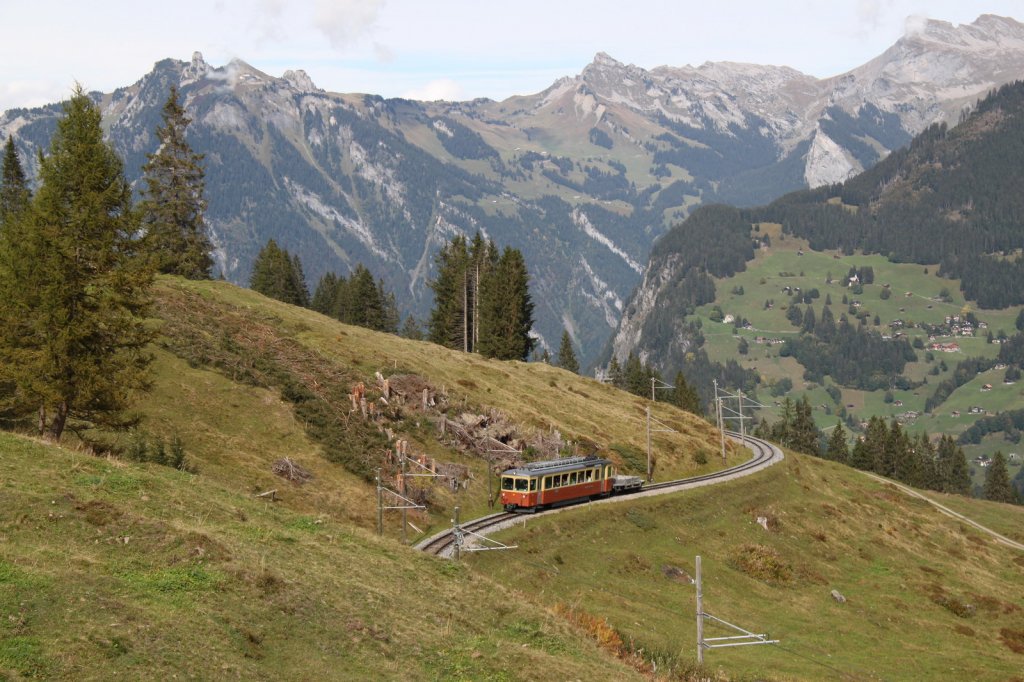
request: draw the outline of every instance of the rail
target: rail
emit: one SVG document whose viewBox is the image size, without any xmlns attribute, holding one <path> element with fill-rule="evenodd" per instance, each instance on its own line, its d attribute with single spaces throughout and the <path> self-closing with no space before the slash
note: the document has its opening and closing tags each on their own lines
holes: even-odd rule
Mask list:
<svg viewBox="0 0 1024 682">
<path fill-rule="evenodd" d="M 593 501 L 581 501 L 581 504 L 596 504 L 615 503 L 626 499 L 671 493 L 717 483 L 747 475 L 765 468 L 783 459 L 783 453 L 778 447 L 766 441 L 734 432 L 726 432 L 726 436 L 752 450 L 753 457 L 744 463 L 709 474 L 644 486 L 640 491 L 627 493 L 611 498 Z M 515 524 L 525 517 L 521 514 L 499 512 L 459 524 L 462 529 L 482 536 Z M 456 539 L 451 528 L 423 540 L 415 545 L 416 549 L 438 556 L 450 556 Z M 562 507 L 540 511 L 529 516 L 533 517 L 560 512 L 573 508 L 578 505 L 567 505 Z"/>
</svg>

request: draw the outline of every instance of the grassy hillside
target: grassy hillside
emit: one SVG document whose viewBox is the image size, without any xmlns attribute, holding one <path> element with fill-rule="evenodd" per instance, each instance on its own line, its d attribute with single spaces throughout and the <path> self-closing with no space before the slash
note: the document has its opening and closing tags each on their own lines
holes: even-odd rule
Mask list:
<svg viewBox="0 0 1024 682">
<path fill-rule="evenodd" d="M 1019 680 L 1024 666 L 1024 594 L 1021 590 L 1024 555 L 936 511 L 933 507 L 845 467 L 817 459 L 791 454 L 783 463 L 759 475 L 676 496 L 638 500 L 626 505 L 543 518 L 501 537 L 520 545 L 516 553 L 474 555 L 470 566 L 552 606 L 557 605 L 607 621 L 631 647 L 657 659 L 662 670 L 685 665 L 695 654 L 695 591 L 687 578 L 694 574 L 695 555 L 703 556 L 705 611 L 744 628 L 780 639 L 781 645 L 711 650 L 705 661 L 732 674 L 765 674 L 772 679 L 827 680 Z M 1024 509 L 957 498 L 957 509 L 973 517 L 1001 520 L 1002 531 L 1024 541 Z M 708 624 L 706 637 L 737 634 Z M 829 595 L 836 589 L 848 600 L 840 604 Z M 767 518 L 767 531 L 755 522 L 760 515 Z"/>
<path fill-rule="evenodd" d="M 1024 639 L 1019 557 L 922 506 L 833 464 L 797 458 L 749 479 L 664 499 L 634 501 L 535 520 L 516 538 L 523 548 L 454 565 L 401 547 L 397 511 L 385 515 L 385 539 L 375 537 L 375 492 L 365 467 L 378 465 L 393 439 L 409 439 L 411 451 L 469 471 L 462 488 L 435 485 L 423 493 L 431 508 L 409 516 L 424 534 L 445 527 L 454 504 L 469 518 L 488 512 L 486 461 L 439 438 L 437 422 L 499 411 L 526 442 L 544 444 L 561 434 L 563 452 L 595 452 L 612 457 L 628 472 L 644 468 L 644 400 L 546 365 L 496 362 L 347 326 L 223 283 L 160 278 L 156 288 L 154 390 L 140 401 L 141 433 L 151 444 L 180 437 L 193 472 L 96 456 L 0 433 L 0 679 L 216 678 L 267 679 L 639 679 L 636 667 L 693 671 L 692 590 L 671 567 L 691 572 L 695 552 L 706 558 L 708 611 L 728 620 L 777 634 L 797 653 L 884 679 L 900 679 L 894 637 L 905 628 L 933 680 L 949 669 L 983 679 L 1011 679 L 1023 656 L 1006 648 Z M 658 402 L 653 413 L 679 432 L 655 434 L 658 480 L 710 471 L 721 459 L 698 466 L 693 454 L 713 452 L 718 440 L 705 422 Z M 732 680 L 766 672 L 775 679 L 821 679 L 828 669 L 778 650 L 736 651 L 709 657 Z M 379 371 L 399 385 L 428 386 L 437 403 L 424 412 L 417 401 L 381 403 L 373 374 Z M 1018 510 L 957 500 L 959 511 L 978 514 L 1019 539 Z M 376 421 L 352 412 L 346 393 L 360 380 L 381 409 Z M 305 484 L 287 482 L 271 469 L 287 456 L 313 474 Z M 765 583 L 734 567 L 765 556 L 774 582 Z M 88 434 L 127 447 L 141 435 Z M 827 595 L 834 586 L 851 600 L 839 607 Z M 769 534 L 752 522 L 759 514 L 771 518 Z M 842 647 L 820 633 L 842 632 Z M 729 464 L 746 457 L 731 449 Z M 955 615 L 973 604 L 975 615 Z"/>
<path fill-rule="evenodd" d="M 158 343 L 155 390 L 139 405 L 145 429 L 168 440 L 177 432 L 202 473 L 237 490 L 252 493 L 283 487 L 270 468 L 277 458 L 291 457 L 315 473 L 311 484 L 281 491 L 288 505 L 307 513 L 329 513 L 369 528 L 375 525 L 375 496 L 369 482 L 391 444 L 389 436 L 410 441 L 410 452 L 468 468 L 469 478 L 456 494 L 439 485 L 430 489 L 431 513 L 412 515 L 415 525 L 425 532 L 447 524 L 453 505 L 461 505 L 464 518 L 487 512 L 487 464 L 482 457 L 448 447 L 437 438 L 440 418 L 457 421 L 463 413 L 488 414 L 495 409 L 527 439 L 562 437 L 564 454 L 593 452 L 616 460 L 623 471 L 639 473 L 646 468 L 645 400 L 541 363 L 500 362 L 340 324 L 316 313 L 277 302 L 225 283 L 161 279 L 155 289 L 162 336 Z M 694 461 L 696 451 L 713 452 L 719 441 L 707 422 L 660 402 L 652 413 L 678 433 L 656 433 L 653 439 L 656 479 L 665 480 L 714 470 L 722 460 L 711 456 L 703 466 Z M 422 413 L 418 394 L 402 405 L 382 406 L 374 373 L 399 381 L 410 376 L 429 388 L 438 405 Z M 381 419 L 365 423 L 358 412 L 352 413 L 348 393 L 357 381 L 367 385 L 367 399 L 380 405 Z M 315 419 L 325 419 L 341 445 L 332 449 Z M 730 447 L 729 465 L 746 457 Z M 388 514 L 388 533 L 397 532 L 395 517 Z M 326 406 L 323 414 L 308 412 L 309 404 Z"/>
<path fill-rule="evenodd" d="M 122 464 L 0 433 L 0 679 L 171 679 L 174 675 L 200 679 L 523 679 L 522 670 L 544 669 L 563 679 L 631 678 L 631 671 L 600 651 L 562 621 L 521 601 L 500 585 L 461 566 L 424 557 L 377 538 L 345 521 L 325 514 L 304 514 L 227 487 L 205 475 L 194 476 L 158 465 Z"/>
</svg>

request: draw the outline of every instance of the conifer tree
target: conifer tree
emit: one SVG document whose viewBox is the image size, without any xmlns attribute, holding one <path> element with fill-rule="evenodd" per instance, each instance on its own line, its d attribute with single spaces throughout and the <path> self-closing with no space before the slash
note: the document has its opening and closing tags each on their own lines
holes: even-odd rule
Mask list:
<svg viewBox="0 0 1024 682">
<path fill-rule="evenodd" d="M 790 447 L 808 454 L 819 455 L 820 432 L 813 421 L 812 409 L 807 396 L 803 395 L 797 402 L 795 408 L 795 415 L 793 423 Z"/>
<path fill-rule="evenodd" d="M 696 415 L 700 416 L 704 416 L 704 410 L 699 395 L 687 381 L 682 371 L 678 371 L 675 377 L 670 401 L 677 406 Z"/>
<path fill-rule="evenodd" d="M 941 490 L 941 481 L 938 476 L 938 470 L 936 464 L 936 453 L 935 448 L 926 432 L 919 433 L 913 446 L 913 453 L 917 462 L 918 480 L 912 484 L 918 487 L 934 490 Z"/>
<path fill-rule="evenodd" d="M 302 306 L 308 302 L 308 291 L 303 288 L 299 289 L 300 276 L 295 270 L 297 257 L 293 259 L 286 250 L 280 248 L 271 238 L 256 257 L 250 279 L 250 288 L 264 295 L 289 304 Z"/>
<path fill-rule="evenodd" d="M 0 369 L 16 387 L 14 401 L 38 413 L 39 431 L 52 440 L 59 440 L 69 423 L 78 428 L 127 426 L 133 421 L 125 414 L 135 390 L 147 388 L 147 367 L 152 357 L 143 349 L 153 336 L 142 323 L 149 306 L 148 290 L 153 273 L 138 248 L 138 221 L 121 160 L 103 138 L 100 110 L 77 86 L 51 139 L 49 154 L 40 160 L 39 188 L 27 213 L 14 229 L 4 229 L 0 241 Z"/>
<path fill-rule="evenodd" d="M 31 194 L 25 174 L 21 165 L 18 153 L 14 143 L 13 136 L 9 136 L 5 145 L 4 157 L 2 167 L 2 177 L 0 177 L 0 231 L 8 223 L 17 219 L 25 213 L 31 199 Z"/>
<path fill-rule="evenodd" d="M 470 351 L 470 337 L 468 333 L 466 287 L 468 273 L 469 255 L 465 239 L 459 234 L 435 255 L 436 278 L 429 285 L 434 294 L 434 303 L 429 322 L 429 340 L 440 345 L 455 349 Z"/>
<path fill-rule="evenodd" d="M 887 458 L 886 450 L 889 437 L 889 432 L 883 419 L 877 416 L 872 416 L 869 420 L 864 436 L 864 444 L 871 462 L 873 471 L 884 476 L 891 476 L 893 468 Z"/>
<path fill-rule="evenodd" d="M 558 366 L 574 373 L 578 373 L 579 369 L 579 365 L 573 349 L 572 341 L 570 336 L 568 330 L 563 330 L 561 341 L 558 353 Z"/>
<path fill-rule="evenodd" d="M 609 363 L 608 370 L 608 379 L 611 384 L 617 388 L 624 388 L 623 373 L 620 363 L 617 358 L 613 355 Z"/>
<path fill-rule="evenodd" d="M 424 340 L 425 336 L 418 321 L 412 315 L 408 315 L 405 319 L 400 332 L 400 336 L 407 339 L 420 341 Z"/>
<path fill-rule="evenodd" d="M 296 293 L 297 299 L 296 305 L 303 307 L 309 307 L 309 292 L 303 268 L 298 254 L 291 255 L 291 274 L 293 282 L 292 286 Z"/>
<path fill-rule="evenodd" d="M 321 276 L 310 303 L 310 308 L 315 311 L 331 317 L 338 286 L 338 276 L 332 272 L 328 272 Z"/>
<path fill-rule="evenodd" d="M 873 471 L 875 467 L 874 455 L 863 439 L 857 439 L 851 452 L 850 457 L 850 466 L 863 471 Z"/>
<path fill-rule="evenodd" d="M 850 455 L 847 440 L 847 435 L 842 425 L 842 421 L 838 421 L 829 439 L 826 451 L 825 457 L 830 460 L 845 464 L 849 463 Z"/>
<path fill-rule="evenodd" d="M 957 445 L 952 436 L 942 435 L 937 451 L 937 464 L 939 475 L 942 480 L 942 491 L 963 495 L 969 495 L 971 491 L 971 481 L 970 472 L 963 449 Z"/>
<path fill-rule="evenodd" d="M 480 297 L 479 344 L 477 349 L 483 356 L 506 360 L 516 359 L 526 361 L 536 341 L 529 335 L 533 324 L 533 305 L 528 287 L 529 277 L 521 251 L 506 246 L 494 268 L 481 283 Z"/>
<path fill-rule="evenodd" d="M 211 255 L 213 247 L 207 232 L 204 216 L 207 205 L 204 195 L 205 182 L 202 164 L 203 155 L 193 152 L 185 138 L 186 129 L 190 121 L 180 103 L 177 88 L 173 85 L 162 112 L 163 125 L 157 128 L 156 134 L 159 144 L 156 152 L 149 155 L 143 170 L 146 187 L 143 191 L 142 220 L 147 250 L 151 255 L 159 272 L 184 276 L 190 279 L 210 279 L 213 262 Z"/>
<path fill-rule="evenodd" d="M 1019 499 L 1017 493 L 1010 481 L 1006 464 L 1006 459 L 1001 451 L 997 451 L 993 457 L 987 473 L 983 490 L 984 498 L 991 501 L 1019 504 Z"/>
</svg>

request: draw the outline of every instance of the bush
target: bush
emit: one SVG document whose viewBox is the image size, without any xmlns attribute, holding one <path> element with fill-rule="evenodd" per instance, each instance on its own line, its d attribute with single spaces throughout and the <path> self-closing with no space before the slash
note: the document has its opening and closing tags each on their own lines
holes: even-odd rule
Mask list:
<svg viewBox="0 0 1024 682">
<path fill-rule="evenodd" d="M 772 584 L 785 585 L 792 584 L 794 577 L 794 572 L 792 566 L 782 558 L 774 548 L 757 544 L 745 544 L 735 550 L 728 561 L 729 565 L 752 578 Z"/>
</svg>

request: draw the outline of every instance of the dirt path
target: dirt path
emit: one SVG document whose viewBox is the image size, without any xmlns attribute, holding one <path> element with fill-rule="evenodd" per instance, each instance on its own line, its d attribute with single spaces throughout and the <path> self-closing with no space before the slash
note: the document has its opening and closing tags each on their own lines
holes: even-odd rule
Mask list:
<svg viewBox="0 0 1024 682">
<path fill-rule="evenodd" d="M 874 474 L 866 472 L 860 472 L 865 475 L 878 481 L 895 487 L 908 494 L 926 501 L 940 510 L 944 514 L 968 524 L 981 531 L 993 536 L 1000 542 L 1006 545 L 1024 551 L 1024 544 L 1013 540 L 998 533 L 947 507 L 935 501 L 907 486 Z"/>
</svg>

